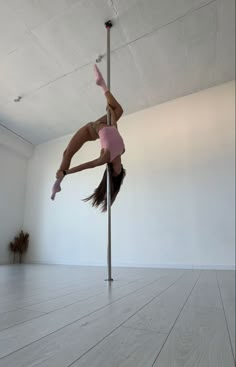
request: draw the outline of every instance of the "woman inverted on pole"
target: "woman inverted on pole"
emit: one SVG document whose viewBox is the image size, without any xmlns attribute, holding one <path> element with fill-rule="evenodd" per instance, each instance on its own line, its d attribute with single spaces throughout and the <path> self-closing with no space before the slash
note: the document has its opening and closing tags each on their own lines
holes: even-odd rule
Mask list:
<svg viewBox="0 0 236 367">
<path fill-rule="evenodd" d="M 96 84 L 101 87 L 104 92 L 107 103 L 107 109 L 109 109 L 111 117 L 111 125 L 107 126 L 107 115 L 100 118 L 97 121 L 88 123 L 80 129 L 77 132 L 72 138 L 63 154 L 62 162 L 59 169 L 56 174 L 56 181 L 53 187 L 51 199 L 54 200 L 57 193 L 61 191 L 61 183 L 65 176 L 82 171 L 86 169 L 94 168 L 108 163 L 109 170 L 111 181 L 111 203 L 113 203 L 119 191 L 125 175 L 125 171 L 122 165 L 121 156 L 125 151 L 124 141 L 118 131 L 117 122 L 123 114 L 123 109 L 108 89 L 101 73 L 95 64 L 94 68 L 96 79 Z M 86 142 L 96 140 L 100 138 L 101 148 L 100 156 L 95 160 L 84 163 L 70 169 L 70 165 L 72 158 Z M 95 190 L 93 194 L 84 200 L 85 201 L 91 200 L 94 207 L 101 207 L 103 212 L 107 210 L 107 169 L 104 173 L 101 183 Z"/>
</svg>

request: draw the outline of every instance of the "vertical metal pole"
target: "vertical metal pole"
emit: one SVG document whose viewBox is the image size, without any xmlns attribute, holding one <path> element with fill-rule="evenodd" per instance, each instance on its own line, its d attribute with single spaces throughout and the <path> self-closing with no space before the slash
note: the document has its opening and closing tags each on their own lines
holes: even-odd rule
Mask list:
<svg viewBox="0 0 236 367">
<path fill-rule="evenodd" d="M 107 257 L 108 273 L 108 277 L 107 281 L 113 281 L 112 276 L 112 272 L 111 251 L 111 186 L 109 170 L 109 165 L 107 165 L 107 203 L 108 225 L 108 238 Z M 109 21 L 105 23 L 105 24 L 107 31 L 107 86 L 110 91 L 111 84 L 110 81 L 111 70 L 110 65 L 110 30 L 112 27 L 112 23 L 113 22 Z M 107 111 L 107 124 L 111 126 L 111 118 L 110 113 L 111 112 Z"/>
</svg>

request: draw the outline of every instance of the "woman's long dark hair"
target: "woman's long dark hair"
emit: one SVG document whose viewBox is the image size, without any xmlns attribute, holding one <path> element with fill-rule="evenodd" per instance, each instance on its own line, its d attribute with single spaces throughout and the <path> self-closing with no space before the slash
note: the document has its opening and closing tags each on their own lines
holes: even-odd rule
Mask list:
<svg viewBox="0 0 236 367">
<path fill-rule="evenodd" d="M 101 212 L 106 212 L 107 208 L 107 168 L 104 173 L 103 177 L 99 185 L 95 190 L 93 194 L 87 198 L 86 197 L 83 201 L 87 202 L 91 200 L 92 202 L 92 206 L 97 207 L 101 207 Z M 123 166 L 119 175 L 115 176 L 112 174 L 114 173 L 113 168 L 111 163 L 109 163 L 108 166 L 110 178 L 111 186 L 111 205 L 113 204 L 120 190 L 120 188 L 123 182 L 126 172 Z"/>
</svg>

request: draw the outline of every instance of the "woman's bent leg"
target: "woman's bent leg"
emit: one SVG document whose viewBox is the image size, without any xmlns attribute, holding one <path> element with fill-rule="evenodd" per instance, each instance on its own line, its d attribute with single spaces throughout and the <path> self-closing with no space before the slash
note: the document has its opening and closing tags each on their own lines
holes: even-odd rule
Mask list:
<svg viewBox="0 0 236 367">
<path fill-rule="evenodd" d="M 77 131 L 77 132 L 72 138 L 63 154 L 63 157 L 59 170 L 65 170 L 69 169 L 71 161 L 73 157 L 81 148 L 85 143 L 89 141 L 94 140 L 91 136 L 89 125 L 91 124 L 87 124 Z"/>
<path fill-rule="evenodd" d="M 87 124 L 78 131 L 72 138 L 63 154 L 63 158 L 59 169 L 61 171 L 69 169 L 71 161 L 75 153 L 77 153 L 81 148 L 87 141 L 96 140 L 91 135 L 90 128 L 90 124 Z M 51 199 L 54 200 L 57 193 L 61 191 L 61 187 L 60 185 L 63 179 L 64 178 L 59 178 L 61 179 L 56 179 L 56 180 L 53 186 L 52 191 Z"/>
</svg>

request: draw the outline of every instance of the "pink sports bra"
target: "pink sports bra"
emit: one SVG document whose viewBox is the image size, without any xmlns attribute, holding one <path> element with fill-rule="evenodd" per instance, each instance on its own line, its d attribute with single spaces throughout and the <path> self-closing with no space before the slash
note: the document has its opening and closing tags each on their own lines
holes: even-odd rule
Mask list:
<svg viewBox="0 0 236 367">
<path fill-rule="evenodd" d="M 106 126 L 108 127 L 104 127 L 98 132 L 99 138 L 100 136 L 101 148 L 104 149 L 109 150 L 110 154 L 110 162 L 112 162 L 116 157 L 121 155 L 123 154 L 125 150 L 125 146 L 122 138 L 117 129 L 113 126 Z"/>
</svg>

